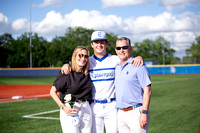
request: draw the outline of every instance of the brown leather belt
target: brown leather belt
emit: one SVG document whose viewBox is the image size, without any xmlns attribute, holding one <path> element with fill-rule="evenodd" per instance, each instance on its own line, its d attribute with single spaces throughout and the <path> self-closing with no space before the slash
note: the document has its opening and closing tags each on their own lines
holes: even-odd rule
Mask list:
<svg viewBox="0 0 200 133">
<path fill-rule="evenodd" d="M 127 108 L 119 109 L 125 111 L 129 111 L 141 106 L 142 106 L 142 104 L 138 104 L 134 106 L 131 106 Z"/>
<path fill-rule="evenodd" d="M 128 111 L 133 110 L 133 107 L 129 107 L 127 108 L 121 109 L 119 110 Z"/>
</svg>

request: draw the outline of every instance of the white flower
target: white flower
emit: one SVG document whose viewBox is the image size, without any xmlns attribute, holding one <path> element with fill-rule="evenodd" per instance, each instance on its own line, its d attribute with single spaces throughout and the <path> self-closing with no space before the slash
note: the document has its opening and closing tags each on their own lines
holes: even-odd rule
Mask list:
<svg viewBox="0 0 200 133">
<path fill-rule="evenodd" d="M 70 103 L 68 102 L 70 102 L 72 98 L 71 99 L 71 94 L 67 94 L 64 98 L 66 102 Z"/>
<path fill-rule="evenodd" d="M 71 94 L 68 94 L 64 97 L 65 103 L 69 103 L 70 107 L 73 108 L 75 102 L 70 101 L 72 100 Z"/>
</svg>

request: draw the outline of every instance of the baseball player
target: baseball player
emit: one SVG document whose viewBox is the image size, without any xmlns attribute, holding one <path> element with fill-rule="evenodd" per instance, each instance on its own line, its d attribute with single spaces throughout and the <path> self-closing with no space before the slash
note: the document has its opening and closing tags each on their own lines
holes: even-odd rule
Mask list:
<svg viewBox="0 0 200 133">
<path fill-rule="evenodd" d="M 120 62 L 119 58 L 115 55 L 108 54 L 106 50 L 106 49 L 108 45 L 106 33 L 103 31 L 94 31 L 91 36 L 91 47 L 92 47 L 94 51 L 94 56 L 93 54 L 90 58 L 89 56 L 89 62 L 90 66 L 89 69 L 90 75 L 93 85 L 92 93 L 93 95 L 93 101 L 91 104 L 92 114 L 93 112 L 92 121 L 93 125 L 92 126 L 92 133 L 104 133 L 104 126 L 105 124 L 106 132 L 109 133 L 117 133 L 118 129 L 117 128 L 117 115 L 116 100 L 114 83 L 115 77 L 115 68 L 119 61 Z M 141 63 L 143 64 L 143 60 L 140 56 L 135 58 L 134 57 L 133 63 L 134 62 L 133 66 L 136 66 Z M 65 70 L 69 70 L 68 66 L 64 65 L 61 71 L 65 73 L 65 74 L 69 73 Z"/>
</svg>

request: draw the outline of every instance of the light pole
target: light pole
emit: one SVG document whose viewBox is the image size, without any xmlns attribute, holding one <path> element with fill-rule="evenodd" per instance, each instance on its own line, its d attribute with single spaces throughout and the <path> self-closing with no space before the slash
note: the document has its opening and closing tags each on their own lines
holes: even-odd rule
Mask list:
<svg viewBox="0 0 200 133">
<path fill-rule="evenodd" d="M 163 55 L 163 65 L 165 65 L 165 52 L 163 47 L 162 51 Z"/>
<path fill-rule="evenodd" d="M 31 0 L 30 1 L 30 68 L 32 68 L 32 40 L 31 35 L 32 37 L 31 26 Z"/>
</svg>

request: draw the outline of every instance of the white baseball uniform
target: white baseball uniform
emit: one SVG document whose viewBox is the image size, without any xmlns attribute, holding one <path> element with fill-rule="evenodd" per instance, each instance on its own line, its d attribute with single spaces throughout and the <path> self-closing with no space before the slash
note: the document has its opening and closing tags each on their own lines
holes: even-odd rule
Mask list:
<svg viewBox="0 0 200 133">
<path fill-rule="evenodd" d="M 92 133 L 104 133 L 104 123 L 106 128 L 106 132 L 111 133 L 117 133 L 117 111 L 115 97 L 115 89 L 114 85 L 115 75 L 115 68 L 117 64 L 120 60 L 119 59 L 116 55 L 107 54 L 102 58 L 100 59 L 94 55 L 89 58 L 90 67 L 89 69 L 90 75 L 93 85 L 92 93 L 93 95 L 94 102 L 92 102 L 91 107 L 93 115 L 93 119 L 92 124 L 93 122 L 92 129 Z"/>
</svg>

